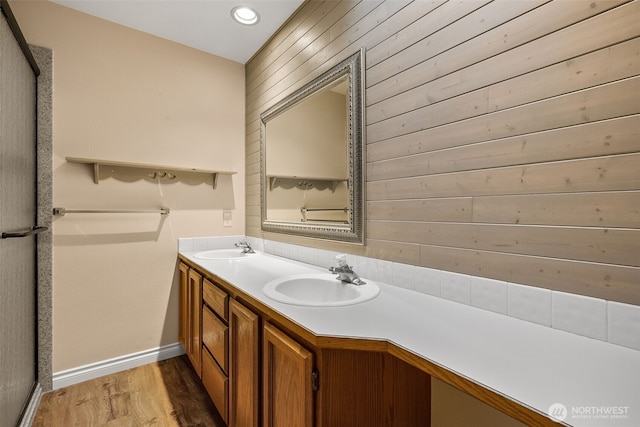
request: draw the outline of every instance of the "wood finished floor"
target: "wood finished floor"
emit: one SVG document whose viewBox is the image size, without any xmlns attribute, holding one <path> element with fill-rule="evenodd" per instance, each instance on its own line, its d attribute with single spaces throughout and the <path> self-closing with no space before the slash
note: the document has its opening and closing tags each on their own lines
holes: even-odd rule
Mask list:
<svg viewBox="0 0 640 427">
<path fill-rule="evenodd" d="M 45 427 L 141 426 L 196 426 L 221 427 L 225 425 L 209 398 L 195 373 L 191 367 L 186 356 L 180 356 L 77 384 L 50 392 L 43 396 L 34 420 L 33 427 Z"/>
</svg>

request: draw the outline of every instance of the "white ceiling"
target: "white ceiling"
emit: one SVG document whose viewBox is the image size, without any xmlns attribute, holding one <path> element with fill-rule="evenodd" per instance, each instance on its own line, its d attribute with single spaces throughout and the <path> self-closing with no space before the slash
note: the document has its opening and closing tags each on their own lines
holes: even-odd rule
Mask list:
<svg viewBox="0 0 640 427">
<path fill-rule="evenodd" d="M 56 3 L 132 28 L 170 40 L 244 64 L 248 61 L 293 13 L 303 2 L 303 0 L 238 0 L 234 1 L 224 0 L 50 0 Z M 231 10 L 238 5 L 248 6 L 259 12 L 260 20 L 257 25 L 247 26 L 236 23 L 231 17 Z"/>
</svg>

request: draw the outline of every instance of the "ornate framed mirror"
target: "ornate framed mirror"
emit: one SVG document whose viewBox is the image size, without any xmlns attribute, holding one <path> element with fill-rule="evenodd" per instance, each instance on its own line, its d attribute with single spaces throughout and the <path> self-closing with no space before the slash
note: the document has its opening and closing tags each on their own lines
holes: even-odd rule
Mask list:
<svg viewBox="0 0 640 427">
<path fill-rule="evenodd" d="M 261 215 L 263 231 L 298 235 L 353 243 L 364 244 L 364 155 L 365 145 L 363 128 L 364 124 L 364 81 L 362 65 L 364 61 L 363 49 L 338 64 L 291 94 L 261 114 Z"/>
</svg>

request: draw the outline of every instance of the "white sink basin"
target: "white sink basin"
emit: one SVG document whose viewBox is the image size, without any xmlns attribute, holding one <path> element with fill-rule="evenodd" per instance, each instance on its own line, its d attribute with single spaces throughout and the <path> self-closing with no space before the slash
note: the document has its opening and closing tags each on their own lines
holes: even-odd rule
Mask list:
<svg viewBox="0 0 640 427">
<path fill-rule="evenodd" d="M 336 279 L 335 275 L 328 273 L 293 275 L 271 281 L 265 285 L 263 291 L 268 298 L 280 302 L 294 305 L 309 306 L 340 306 L 358 304 L 375 298 L 380 293 L 380 287 L 374 282 L 364 278 L 366 284 L 358 286 L 350 283 L 344 283 Z"/>
<path fill-rule="evenodd" d="M 247 254 L 242 252 L 242 249 L 218 249 L 214 250 L 209 250 L 201 252 L 195 254 L 194 257 L 199 259 L 214 260 L 218 260 L 239 259 L 246 258 L 252 254 Z"/>
</svg>

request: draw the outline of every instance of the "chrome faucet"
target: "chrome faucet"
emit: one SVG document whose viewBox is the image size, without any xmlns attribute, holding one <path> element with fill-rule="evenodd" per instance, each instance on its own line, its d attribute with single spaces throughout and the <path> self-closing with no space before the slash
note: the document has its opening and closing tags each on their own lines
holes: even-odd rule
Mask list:
<svg viewBox="0 0 640 427">
<path fill-rule="evenodd" d="M 335 257 L 336 265 L 329 268 L 332 273 L 338 274 L 337 278 L 343 282 L 347 283 L 351 283 L 358 286 L 366 284 L 366 282 L 359 277 L 358 274 L 353 271 L 352 267 L 347 264 L 346 258 L 346 254 L 342 254 Z"/>
<path fill-rule="evenodd" d="M 255 253 L 255 252 L 251 247 L 248 242 L 244 239 L 242 239 L 238 242 L 233 245 L 237 248 L 242 248 L 242 253 Z"/>
</svg>

